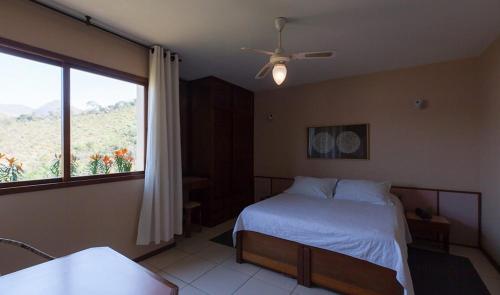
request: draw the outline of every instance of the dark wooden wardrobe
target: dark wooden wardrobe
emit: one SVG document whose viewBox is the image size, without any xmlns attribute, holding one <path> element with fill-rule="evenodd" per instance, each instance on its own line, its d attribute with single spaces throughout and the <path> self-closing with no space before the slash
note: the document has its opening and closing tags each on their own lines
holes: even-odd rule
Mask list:
<svg viewBox="0 0 500 295">
<path fill-rule="evenodd" d="M 188 170 L 190 175 L 197 176 L 207 176 L 211 181 L 211 188 L 208 193 L 200 194 L 194 197 L 202 202 L 203 223 L 208 226 L 213 226 L 231 218 L 236 217 L 243 208 L 253 202 L 253 92 L 214 77 L 209 77 L 187 82 L 189 106 L 188 122 L 189 130 L 188 149 Z"/>
</svg>

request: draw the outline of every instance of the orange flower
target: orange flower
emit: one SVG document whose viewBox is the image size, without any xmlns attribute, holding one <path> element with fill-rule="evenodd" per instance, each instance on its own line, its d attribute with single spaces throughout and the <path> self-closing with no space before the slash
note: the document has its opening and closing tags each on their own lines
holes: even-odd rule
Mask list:
<svg viewBox="0 0 500 295">
<path fill-rule="evenodd" d="M 106 166 L 110 166 L 111 165 L 113 161 L 112 161 L 111 157 L 110 157 L 106 155 L 103 157 L 103 161 Z"/>
<path fill-rule="evenodd" d="M 115 151 L 114 152 L 115 156 L 118 157 L 123 157 L 128 153 L 128 149 L 126 148 L 122 148 L 124 149 L 119 149 Z"/>
<path fill-rule="evenodd" d="M 0 153 L 0 160 L 6 156 L 6 154 Z"/>
<path fill-rule="evenodd" d="M 97 153 L 95 154 L 90 156 L 90 159 L 94 161 L 97 161 L 101 159 L 102 157 L 103 156 L 99 155 L 99 153 Z"/>
<path fill-rule="evenodd" d="M 6 158 L 6 159 L 8 162 L 9 167 L 11 167 L 11 169 L 14 165 L 17 159 L 14 157 L 10 158 Z"/>
<path fill-rule="evenodd" d="M 126 157 L 125 160 L 129 162 L 133 162 L 134 160 L 134 158 L 130 155 Z"/>
</svg>

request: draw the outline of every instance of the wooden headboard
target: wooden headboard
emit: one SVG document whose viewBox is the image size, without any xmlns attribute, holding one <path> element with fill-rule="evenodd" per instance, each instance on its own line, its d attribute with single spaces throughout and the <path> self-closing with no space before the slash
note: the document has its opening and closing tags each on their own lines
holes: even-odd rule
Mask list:
<svg viewBox="0 0 500 295">
<path fill-rule="evenodd" d="M 413 187 L 397 186 L 392 186 L 391 192 L 400 198 L 406 211 L 421 208 L 430 209 L 434 214 L 445 216 L 450 222 L 450 242 L 457 245 L 480 247 L 481 225 L 481 192 L 476 192 Z M 261 176 L 254 176 L 255 196 L 255 200 L 258 201 L 264 198 L 281 193 L 293 183 L 293 178 Z"/>
</svg>

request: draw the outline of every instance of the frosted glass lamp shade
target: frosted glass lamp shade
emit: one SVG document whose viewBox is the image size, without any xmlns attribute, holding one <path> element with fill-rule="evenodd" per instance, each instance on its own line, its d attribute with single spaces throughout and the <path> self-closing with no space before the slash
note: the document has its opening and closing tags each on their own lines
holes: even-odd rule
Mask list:
<svg viewBox="0 0 500 295">
<path fill-rule="evenodd" d="M 273 78 L 275 82 L 277 85 L 281 85 L 284 81 L 286 79 L 287 71 L 285 64 L 275 64 L 272 71 Z"/>
</svg>

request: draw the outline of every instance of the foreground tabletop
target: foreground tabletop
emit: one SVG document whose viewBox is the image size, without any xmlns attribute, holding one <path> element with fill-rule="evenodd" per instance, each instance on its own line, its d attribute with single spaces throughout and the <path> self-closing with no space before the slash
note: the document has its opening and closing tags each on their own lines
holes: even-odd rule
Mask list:
<svg viewBox="0 0 500 295">
<path fill-rule="evenodd" d="M 30 295 L 34 294 L 69 295 L 88 295 L 93 294 L 98 295 L 102 294 L 111 295 L 115 294 L 126 295 L 138 294 L 151 295 L 178 295 L 178 287 L 146 269 L 110 248 L 103 247 L 101 248 L 91 248 L 0 277 L 0 295 L 15 294 Z"/>
</svg>

